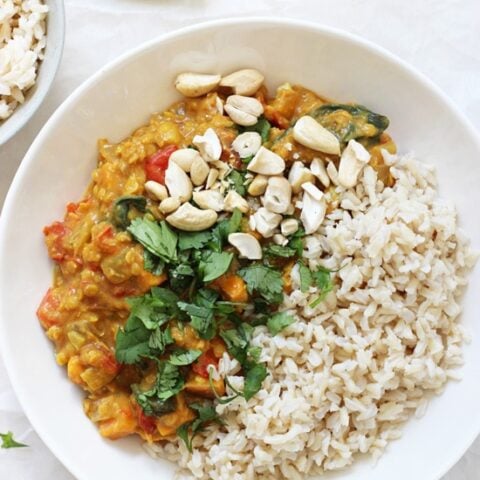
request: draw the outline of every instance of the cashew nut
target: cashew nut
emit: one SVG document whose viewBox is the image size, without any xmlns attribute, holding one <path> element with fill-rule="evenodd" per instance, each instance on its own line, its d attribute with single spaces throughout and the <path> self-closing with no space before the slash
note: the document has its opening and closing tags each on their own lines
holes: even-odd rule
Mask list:
<svg viewBox="0 0 480 480">
<path fill-rule="evenodd" d="M 286 239 L 282 234 L 278 234 L 278 233 L 273 235 L 273 242 L 278 245 L 284 246 L 287 245 L 288 241 L 287 237 Z"/>
<path fill-rule="evenodd" d="M 267 187 L 268 181 L 268 177 L 267 177 L 263 175 L 256 175 L 255 177 L 249 185 L 247 190 L 249 195 L 254 196 L 258 196 L 262 195 L 265 191 Z"/>
<path fill-rule="evenodd" d="M 327 173 L 330 179 L 333 184 L 337 185 L 339 184 L 338 179 L 338 172 L 333 162 L 328 162 L 328 164 L 326 168 Z"/>
<path fill-rule="evenodd" d="M 230 190 L 225 198 L 224 205 L 224 209 L 229 212 L 233 211 L 235 208 L 240 210 L 243 213 L 247 213 L 249 210 L 249 206 L 247 201 L 240 195 L 234 190 Z"/>
<path fill-rule="evenodd" d="M 263 205 L 270 211 L 276 213 L 286 213 L 290 205 L 292 193 L 292 189 L 288 180 L 283 177 L 274 176 L 269 178 L 267 187 L 263 199 Z"/>
<path fill-rule="evenodd" d="M 259 133 L 255 132 L 245 132 L 236 137 L 236 138 L 232 143 L 233 150 L 237 152 L 241 158 L 245 158 L 256 154 L 260 147 L 262 143 L 262 139 Z"/>
<path fill-rule="evenodd" d="M 254 94 L 260 87 L 264 80 L 264 78 L 262 74 L 256 70 L 252 69 L 244 69 L 232 73 L 222 78 L 220 82 L 220 87 L 224 87 L 232 89 L 235 94 L 249 96 Z"/>
<path fill-rule="evenodd" d="M 330 179 L 326 170 L 324 162 L 320 159 L 318 158 L 314 158 L 311 163 L 310 165 L 310 169 L 312 173 L 316 176 L 325 187 L 329 187 L 330 183 Z"/>
<path fill-rule="evenodd" d="M 193 162 L 191 166 L 190 176 L 192 183 L 196 186 L 202 185 L 205 181 L 209 173 L 210 169 L 208 165 L 203 158 L 199 155 Z"/>
<path fill-rule="evenodd" d="M 271 212 L 265 208 L 261 206 L 250 218 L 250 226 L 260 233 L 264 238 L 268 238 L 272 236 L 275 230 L 278 226 L 282 220 L 282 216 L 278 214 Z"/>
<path fill-rule="evenodd" d="M 170 197 L 166 198 L 160 202 L 159 207 L 160 211 L 164 214 L 168 214 L 176 210 L 180 207 L 181 203 L 179 199 L 176 197 Z"/>
<path fill-rule="evenodd" d="M 171 197 L 178 197 L 181 202 L 185 202 L 191 199 L 193 187 L 189 177 L 181 167 L 175 162 L 171 162 L 170 161 L 165 173 L 165 184 Z"/>
<path fill-rule="evenodd" d="M 216 133 L 212 128 L 208 128 L 203 135 L 196 135 L 193 139 L 192 143 L 199 149 L 201 155 L 205 160 L 210 161 L 214 161 L 219 160 L 222 153 L 222 146 L 219 138 Z"/>
<path fill-rule="evenodd" d="M 305 192 L 303 196 L 303 205 L 301 215 L 301 219 L 304 226 L 305 232 L 308 235 L 313 233 L 317 231 L 324 219 L 326 211 L 326 203 L 323 198 L 319 201 L 312 197 L 309 193 Z"/>
<path fill-rule="evenodd" d="M 250 126 L 258 122 L 258 118 L 263 112 L 263 106 L 257 99 L 249 97 L 237 95 L 230 95 L 227 99 L 224 109 L 233 121 L 237 124 L 243 126 Z"/>
<path fill-rule="evenodd" d="M 262 146 L 255 155 L 253 159 L 249 163 L 247 166 L 247 170 L 257 173 L 265 175 L 279 175 L 284 171 L 285 167 L 285 163 L 283 158 L 273 152 Z"/>
<path fill-rule="evenodd" d="M 345 188 L 352 188 L 357 182 L 358 177 L 361 171 L 370 160 L 370 154 L 360 143 L 352 139 L 349 141 L 347 146 L 344 150 L 341 157 L 338 173 L 338 183 Z"/>
<path fill-rule="evenodd" d="M 217 169 L 213 168 L 211 168 L 208 174 L 206 181 L 205 188 L 210 189 L 213 185 L 217 179 L 219 175 L 219 171 Z"/>
<path fill-rule="evenodd" d="M 323 192 L 311 182 L 307 182 L 303 184 L 302 185 L 302 189 L 314 198 L 315 200 L 320 201 L 323 196 Z"/>
<path fill-rule="evenodd" d="M 148 194 L 161 201 L 168 197 L 168 193 L 167 190 L 164 185 L 161 184 L 157 182 L 150 180 L 145 183 L 144 186 Z"/>
<path fill-rule="evenodd" d="M 193 206 L 189 203 L 185 203 L 173 213 L 166 217 L 166 221 L 178 229 L 186 231 L 199 231 L 204 230 L 212 226 L 216 221 L 218 217 L 217 213 L 213 209 L 203 210 L 199 209 Z"/>
<path fill-rule="evenodd" d="M 288 236 L 293 234 L 298 230 L 299 226 L 298 222 L 297 220 L 293 218 L 289 218 L 282 221 L 280 226 L 281 230 L 281 232 L 284 236 Z"/>
<path fill-rule="evenodd" d="M 193 73 L 183 73 L 178 75 L 175 81 L 175 88 L 186 97 L 198 97 L 207 93 L 216 88 L 219 84 L 221 79 L 220 75 L 216 75 Z"/>
<path fill-rule="evenodd" d="M 205 191 L 193 192 L 193 199 L 198 206 L 203 209 L 211 209 L 217 212 L 224 210 L 224 198 L 222 194 L 217 191 L 209 190 L 203 190 Z"/>
<path fill-rule="evenodd" d="M 246 258 L 252 260 L 258 260 L 262 258 L 262 249 L 260 244 L 256 238 L 252 235 L 247 233 L 231 233 L 228 237 L 228 242 L 238 250 L 240 254 L 240 258 Z"/>
<path fill-rule="evenodd" d="M 172 161 L 176 163 L 186 172 L 190 172 L 191 166 L 194 160 L 201 157 L 198 151 L 192 148 L 186 148 L 177 150 L 170 155 L 169 161 Z"/>
<path fill-rule="evenodd" d="M 313 181 L 314 179 L 313 175 L 308 168 L 307 169 L 301 161 L 297 161 L 293 163 L 289 172 L 288 179 L 292 187 L 294 193 L 299 193 L 301 190 L 301 185 L 306 182 Z"/>
<path fill-rule="evenodd" d="M 306 115 L 297 120 L 293 129 L 293 137 L 297 142 L 306 147 L 329 154 L 340 155 L 340 143 L 336 136 L 317 122 L 313 117 Z"/>
</svg>

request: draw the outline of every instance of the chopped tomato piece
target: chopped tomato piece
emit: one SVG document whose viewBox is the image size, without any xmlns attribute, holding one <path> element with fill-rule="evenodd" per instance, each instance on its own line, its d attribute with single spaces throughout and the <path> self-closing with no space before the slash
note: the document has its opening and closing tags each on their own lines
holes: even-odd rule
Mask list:
<svg viewBox="0 0 480 480">
<path fill-rule="evenodd" d="M 44 234 L 47 238 L 46 237 L 46 241 L 49 251 L 50 257 L 55 261 L 60 262 L 65 258 L 66 254 L 66 250 L 64 245 L 63 240 L 68 231 L 67 228 L 63 222 L 56 222 L 44 228 Z"/>
<path fill-rule="evenodd" d="M 209 350 L 203 353 L 199 358 L 197 362 L 192 365 L 192 370 L 197 374 L 205 378 L 209 378 L 208 367 L 209 365 L 213 365 L 217 368 L 219 359 L 214 355 L 213 349 L 209 349 Z"/>
<path fill-rule="evenodd" d="M 148 180 L 152 180 L 162 184 L 166 183 L 165 182 L 165 172 L 168 166 L 168 162 L 170 157 L 172 153 L 179 148 L 175 145 L 170 145 L 158 151 L 154 154 L 147 158 L 145 164 L 145 172 Z"/>
<path fill-rule="evenodd" d="M 153 416 L 149 416 L 145 414 L 140 406 L 136 406 L 135 411 L 136 409 L 138 425 L 141 429 L 148 434 L 152 435 L 157 432 L 156 422 L 156 418 Z"/>
<path fill-rule="evenodd" d="M 43 327 L 47 329 L 59 323 L 59 317 L 58 310 L 60 303 L 60 299 L 55 295 L 53 289 L 49 288 L 46 293 L 36 313 Z"/>
</svg>

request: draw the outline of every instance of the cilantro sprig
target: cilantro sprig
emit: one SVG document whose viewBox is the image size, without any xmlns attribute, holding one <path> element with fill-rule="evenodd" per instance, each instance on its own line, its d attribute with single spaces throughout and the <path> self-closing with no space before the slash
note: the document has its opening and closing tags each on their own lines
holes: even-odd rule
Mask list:
<svg viewBox="0 0 480 480">
<path fill-rule="evenodd" d="M 5 449 L 18 448 L 28 447 L 28 445 L 19 442 L 15 440 L 13 435 L 15 435 L 10 431 L 6 432 L 8 433 L 0 433 L 0 438 L 2 442 L 1 447 L 1 448 Z"/>
</svg>

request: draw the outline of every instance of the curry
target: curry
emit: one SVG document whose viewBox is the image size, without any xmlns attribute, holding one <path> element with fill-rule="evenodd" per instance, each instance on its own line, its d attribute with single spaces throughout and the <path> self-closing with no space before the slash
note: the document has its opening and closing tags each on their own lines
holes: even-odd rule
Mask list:
<svg viewBox="0 0 480 480">
<path fill-rule="evenodd" d="M 149 122 L 117 145 L 100 139 L 98 163 L 87 191 L 79 202 L 67 204 L 65 218 L 44 228 L 49 257 L 55 262 L 53 283 L 36 311 L 48 338 L 54 343 L 57 363 L 66 367 L 69 379 L 85 391 L 84 410 L 103 436 L 112 439 L 135 434 L 150 442 L 196 431 L 202 422 L 217 421 L 212 403 L 227 394 L 250 396 L 255 394 L 267 374 L 257 352 L 247 345 L 252 327 L 263 322 L 276 332 L 293 321 L 275 310 L 283 291 L 290 290 L 289 272 L 300 261 L 302 229 L 286 229 L 301 213 L 289 205 L 282 243 L 271 242 L 273 237 L 252 224 L 253 212 L 261 207 L 253 193 L 248 199 L 252 177 L 246 170 L 250 157 L 244 158 L 231 146 L 242 132 L 255 132 L 261 137 L 262 147 L 283 159 L 288 170 L 299 159 L 307 167 L 314 160 L 339 166 L 340 156 L 314 150 L 294 141 L 294 126 L 299 118 L 308 115 L 337 137 L 342 149 L 354 138 L 370 153 L 370 162 L 386 186 L 394 182 L 380 152 L 382 148 L 395 153 L 395 145 L 385 131 L 389 120 L 360 106 L 334 104 L 302 87 L 284 84 L 272 99 L 263 85 L 250 96 L 261 104 L 263 113 L 252 126 L 237 125 L 221 107 L 228 102 L 229 92 L 221 88 L 193 98 L 186 98 L 151 118 Z M 218 138 L 221 156 L 208 162 L 217 173 L 204 181 L 234 190 L 230 197 L 235 206 L 222 213 L 210 208 L 215 214 L 214 224 L 202 230 L 184 231 L 170 218 L 163 186 L 167 184 L 172 155 L 181 150 L 202 151 L 200 139 L 210 128 Z M 214 373 L 225 354 L 240 359 L 245 377 L 245 392 L 239 392 Z M 260 245 L 260 258 L 237 255 L 233 239 L 245 233 Z M 309 272 L 303 264 L 305 276 L 328 292 L 328 272 Z M 325 186 L 321 188 L 330 205 L 335 202 L 335 193 Z M 211 180 L 216 174 L 224 179 Z"/>
</svg>

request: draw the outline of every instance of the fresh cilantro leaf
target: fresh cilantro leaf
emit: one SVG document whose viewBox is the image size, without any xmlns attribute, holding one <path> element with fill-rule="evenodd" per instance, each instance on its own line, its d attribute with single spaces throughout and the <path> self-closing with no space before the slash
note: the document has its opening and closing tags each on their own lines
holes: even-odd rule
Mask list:
<svg viewBox="0 0 480 480">
<path fill-rule="evenodd" d="M 10 431 L 6 432 L 8 433 L 0 433 L 0 438 L 2 442 L 1 448 L 6 449 L 15 448 L 28 447 L 28 445 L 21 443 L 17 442 L 13 437 L 13 433 Z"/>
<path fill-rule="evenodd" d="M 252 159 L 253 159 L 255 155 L 250 155 L 250 156 L 242 158 L 242 163 L 247 164 L 248 166 L 248 162 L 249 164 Z"/>
<path fill-rule="evenodd" d="M 274 244 L 268 244 L 264 249 L 264 254 L 271 256 L 276 256 L 285 258 L 289 258 L 294 256 L 297 254 L 297 250 L 295 248 L 287 246 L 283 246 Z"/>
<path fill-rule="evenodd" d="M 238 271 L 238 274 L 246 281 L 248 292 L 251 294 L 255 292 L 258 294 L 271 304 L 279 304 L 283 299 L 283 280 L 280 272 L 264 265 L 257 263 L 244 268 Z"/>
<path fill-rule="evenodd" d="M 176 403 L 175 398 L 172 397 L 165 401 L 158 399 L 156 387 L 147 391 L 143 391 L 136 385 L 132 385 L 132 390 L 136 401 L 142 409 L 145 414 L 149 416 L 158 416 L 173 412 L 176 408 Z"/>
<path fill-rule="evenodd" d="M 224 274 L 228 270 L 233 259 L 233 253 L 225 252 L 215 252 L 211 251 L 209 252 L 205 252 L 198 266 L 198 270 L 204 282 L 207 283 L 212 281 Z"/>
<path fill-rule="evenodd" d="M 158 328 L 149 336 L 148 344 L 149 348 L 156 351 L 156 354 L 160 354 L 164 352 L 167 345 L 174 343 L 171 333 L 170 328 L 163 330 Z"/>
<path fill-rule="evenodd" d="M 320 303 L 324 301 L 329 292 L 333 290 L 333 284 L 330 270 L 320 266 L 315 272 L 312 272 L 313 280 L 315 285 L 321 292 L 319 296 L 315 301 L 310 304 L 311 307 L 314 308 Z"/>
<path fill-rule="evenodd" d="M 146 249 L 144 249 L 144 269 L 150 272 L 154 275 L 161 275 L 163 272 L 165 267 L 165 263 L 163 260 L 156 256 Z"/>
<path fill-rule="evenodd" d="M 199 350 L 192 349 L 190 350 L 178 350 L 172 353 L 169 358 L 168 362 L 174 365 L 179 366 L 186 366 L 191 364 L 199 358 L 203 351 Z"/>
<path fill-rule="evenodd" d="M 244 196 L 246 195 L 247 190 L 245 186 L 245 173 L 236 170 L 234 168 L 226 178 L 230 183 L 232 187 L 239 195 Z"/>
<path fill-rule="evenodd" d="M 238 360 L 242 365 L 246 362 L 249 344 L 251 337 L 252 327 L 246 323 L 242 323 L 237 327 L 239 328 L 224 330 L 220 332 L 220 336 L 225 342 L 229 354 Z"/>
<path fill-rule="evenodd" d="M 212 239 L 209 245 L 214 251 L 221 252 L 223 249 L 223 247 L 227 240 L 229 234 L 234 233 L 239 231 L 241 225 L 242 217 L 242 213 L 237 209 L 235 209 L 232 214 L 230 218 L 225 220 L 218 222 L 212 231 Z"/>
<path fill-rule="evenodd" d="M 120 363 L 131 364 L 141 361 L 141 357 L 147 357 L 153 354 L 159 354 L 155 350 L 161 351 L 161 347 L 169 338 L 167 333 L 159 334 L 159 328 L 173 317 L 179 318 L 181 312 L 177 306 L 178 298 L 172 291 L 163 288 L 153 287 L 151 291 L 143 296 L 131 298 L 127 300 L 131 308 L 130 314 L 124 328 L 117 331 L 115 351 L 116 358 Z"/>
<path fill-rule="evenodd" d="M 145 212 L 146 208 L 147 201 L 145 197 L 141 196 L 123 196 L 118 198 L 115 202 L 112 210 L 112 214 L 111 219 L 113 224 L 118 227 L 122 229 L 126 229 L 130 225 L 130 221 L 129 214 L 131 209 L 135 209 L 139 212 Z"/>
<path fill-rule="evenodd" d="M 308 291 L 313 282 L 312 271 L 311 273 L 310 269 L 301 262 L 297 265 L 299 265 L 300 287 L 301 292 L 304 293 Z"/>
<path fill-rule="evenodd" d="M 160 362 L 158 371 L 156 384 L 157 396 L 160 400 L 164 401 L 174 396 L 182 390 L 185 382 L 178 367 L 168 362 Z"/>
<path fill-rule="evenodd" d="M 248 352 L 249 357 L 256 363 L 258 363 L 262 352 L 261 347 L 249 347 Z"/>
<path fill-rule="evenodd" d="M 193 232 L 178 232 L 178 248 L 181 250 L 196 249 L 200 249 L 204 247 L 211 239 L 212 235 L 210 231 L 206 230 L 207 231 Z"/>
<path fill-rule="evenodd" d="M 147 356 L 150 352 L 149 340 L 151 333 L 138 318 L 134 318 L 130 323 L 128 327 L 126 325 L 125 330 L 119 330 L 116 335 L 115 354 L 116 358 L 120 363 L 131 364 L 138 362 L 142 356 Z"/>
<path fill-rule="evenodd" d="M 181 292 L 188 288 L 191 284 L 195 277 L 195 273 L 193 269 L 190 265 L 186 264 L 181 264 L 169 269 L 169 280 L 170 286 L 173 290 Z"/>
<path fill-rule="evenodd" d="M 262 138 L 262 143 L 264 143 L 268 141 L 270 129 L 271 129 L 271 125 L 268 121 L 264 116 L 261 116 L 258 120 L 256 124 L 247 127 L 243 127 L 242 132 L 249 131 L 254 131 L 260 134 Z"/>
<path fill-rule="evenodd" d="M 127 320 L 126 329 L 129 330 L 129 320 L 134 318 L 139 319 L 145 326 L 148 330 L 153 330 L 165 323 L 169 320 L 169 315 L 165 312 L 164 303 L 160 300 L 148 294 L 143 296 L 128 298 L 127 302 L 131 308 L 129 319 Z"/>
<path fill-rule="evenodd" d="M 150 252 L 167 263 L 175 262 L 177 258 L 177 245 L 178 239 L 176 234 L 168 225 L 165 221 L 158 223 L 147 218 L 135 218 L 127 229 L 130 234 Z"/>
<path fill-rule="evenodd" d="M 210 339 L 215 335 L 216 326 L 214 320 L 214 304 L 218 294 L 212 290 L 206 289 L 202 289 L 194 296 L 193 303 L 179 302 L 178 307 L 183 311 L 187 313 L 191 320 L 191 325 L 199 334 L 201 338 Z"/>
<path fill-rule="evenodd" d="M 268 375 L 266 367 L 264 364 L 257 364 L 248 370 L 245 377 L 244 386 L 243 396 L 247 401 L 253 397 L 261 388 L 263 382 Z"/>
<path fill-rule="evenodd" d="M 290 325 L 295 322 L 295 318 L 292 315 L 285 312 L 278 312 L 269 318 L 267 322 L 267 327 L 269 331 L 272 335 L 275 335 Z"/>
<path fill-rule="evenodd" d="M 223 423 L 216 412 L 214 406 L 210 404 L 204 405 L 197 403 L 192 403 L 188 405 L 192 410 L 196 411 L 198 416 L 195 420 L 186 423 L 180 426 L 177 430 L 177 434 L 184 442 L 190 452 L 193 450 L 192 445 L 193 440 L 196 435 L 203 430 L 208 423 L 211 422 Z"/>
<path fill-rule="evenodd" d="M 304 247 L 303 242 L 303 238 L 305 235 L 305 231 L 301 228 L 299 228 L 290 238 L 289 240 L 288 247 L 295 249 L 297 252 L 297 256 L 301 258 L 303 253 Z"/>
</svg>

